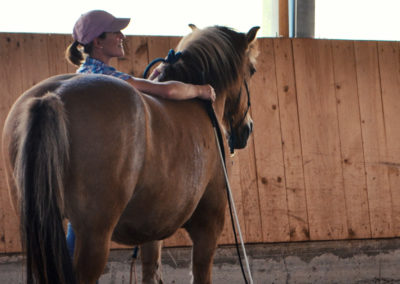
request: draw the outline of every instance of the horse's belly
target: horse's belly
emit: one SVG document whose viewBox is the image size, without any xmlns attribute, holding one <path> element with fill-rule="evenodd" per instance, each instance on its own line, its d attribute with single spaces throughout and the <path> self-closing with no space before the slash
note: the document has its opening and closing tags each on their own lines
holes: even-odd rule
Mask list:
<svg viewBox="0 0 400 284">
<path fill-rule="evenodd" d="M 135 245 L 140 244 L 151 241 L 164 239 L 172 235 L 179 227 L 172 228 L 161 230 L 157 229 L 152 231 L 150 228 L 137 228 L 131 224 L 119 223 L 116 227 L 113 233 L 112 238 L 113 241 L 121 244 L 128 245 Z"/>
<path fill-rule="evenodd" d="M 179 222 L 171 222 L 171 218 L 168 222 L 168 226 L 163 222 L 166 217 L 162 218 L 161 216 L 159 220 L 147 220 L 145 224 L 141 219 L 146 218 L 145 214 L 138 216 L 133 220 L 129 220 L 122 217 L 115 228 L 113 233 L 112 240 L 119 243 L 129 245 L 133 245 L 155 240 L 159 240 L 167 238 L 171 235 L 178 229 L 183 225 Z"/>
<path fill-rule="evenodd" d="M 132 199 L 121 216 L 117 225 L 114 230 L 113 237 L 114 241 L 128 245 L 132 245 L 154 240 L 164 239 L 170 236 L 186 222 L 192 215 L 204 191 L 202 187 L 183 192 L 176 189 L 169 194 L 157 197 L 149 193 L 148 194 L 140 194 Z M 171 190 L 163 188 L 164 193 Z M 144 193 L 149 189 L 143 189 Z"/>
</svg>

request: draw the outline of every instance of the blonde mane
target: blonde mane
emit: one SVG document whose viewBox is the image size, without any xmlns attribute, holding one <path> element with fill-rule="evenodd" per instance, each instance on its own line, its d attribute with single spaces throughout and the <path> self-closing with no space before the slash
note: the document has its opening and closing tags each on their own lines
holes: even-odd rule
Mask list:
<svg viewBox="0 0 400 284">
<path fill-rule="evenodd" d="M 248 46 L 246 35 L 243 33 L 239 33 L 229 28 L 220 26 L 215 26 L 204 29 L 196 29 L 189 35 L 183 38 L 177 48 L 183 53 L 179 61 L 173 64 L 166 64 L 163 74 L 159 77 L 160 81 L 173 80 L 177 80 L 194 84 L 211 84 L 217 92 L 227 88 L 227 87 L 238 79 L 239 74 L 243 69 L 242 67 L 245 62 L 245 56 L 251 55 L 246 50 Z"/>
</svg>

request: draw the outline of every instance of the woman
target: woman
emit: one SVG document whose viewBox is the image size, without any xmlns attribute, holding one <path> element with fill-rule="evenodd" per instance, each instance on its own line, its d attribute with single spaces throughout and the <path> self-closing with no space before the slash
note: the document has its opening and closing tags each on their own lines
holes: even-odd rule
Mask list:
<svg viewBox="0 0 400 284">
<path fill-rule="evenodd" d="M 109 13 L 101 10 L 93 10 L 82 15 L 75 24 L 73 32 L 73 37 L 74 41 L 67 49 L 66 56 L 69 62 L 79 67 L 76 73 L 87 73 L 102 74 L 114 76 L 124 80 L 140 91 L 148 94 L 165 98 L 178 100 L 196 98 L 215 100 L 215 93 L 213 89 L 210 85 L 198 85 L 186 84 L 178 81 L 158 82 L 133 77 L 125 73 L 117 71 L 116 69 L 108 65 L 112 58 L 124 56 L 123 41 L 125 37 L 121 32 L 130 22 L 130 18 L 116 18 Z M 83 54 L 78 48 L 79 46 L 83 47 Z M 154 78 L 154 76 L 149 77 Z"/>
<path fill-rule="evenodd" d="M 74 42 L 67 48 L 66 55 L 69 62 L 79 67 L 76 73 L 103 74 L 113 76 L 124 80 L 142 92 L 159 97 L 178 100 L 196 98 L 206 99 L 214 101 L 215 97 L 214 89 L 209 85 L 192 85 L 176 81 L 158 82 L 133 77 L 125 73 L 117 71 L 116 69 L 108 65 L 112 58 L 124 56 L 123 41 L 125 37 L 121 32 L 130 22 L 130 18 L 116 18 L 109 13 L 101 10 L 93 10 L 82 15 L 75 24 L 73 31 L 73 36 Z M 67 242 L 71 257 L 73 256 L 75 237 L 71 224 L 68 224 Z M 79 47 L 83 48 L 83 54 L 79 49 Z M 153 73 L 151 78 L 156 77 Z"/>
</svg>

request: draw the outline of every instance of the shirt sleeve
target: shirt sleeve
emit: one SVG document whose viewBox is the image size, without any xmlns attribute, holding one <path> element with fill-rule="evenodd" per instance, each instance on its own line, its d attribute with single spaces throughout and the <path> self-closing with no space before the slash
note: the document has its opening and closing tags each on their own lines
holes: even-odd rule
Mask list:
<svg viewBox="0 0 400 284">
<path fill-rule="evenodd" d="M 114 70 L 110 70 L 106 72 L 103 74 L 113 76 L 119 78 L 123 80 L 127 80 L 132 77 L 130 75 L 123 72 L 118 71 Z"/>
</svg>

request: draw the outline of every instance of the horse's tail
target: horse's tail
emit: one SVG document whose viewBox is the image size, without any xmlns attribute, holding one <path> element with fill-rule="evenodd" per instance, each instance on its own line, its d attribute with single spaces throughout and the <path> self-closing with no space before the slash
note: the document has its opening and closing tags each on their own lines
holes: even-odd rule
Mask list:
<svg viewBox="0 0 400 284">
<path fill-rule="evenodd" d="M 21 240 L 26 251 L 27 267 L 27 283 L 76 283 L 71 258 L 68 252 L 62 220 L 64 199 L 64 170 L 68 160 L 69 146 L 67 128 L 67 122 L 63 104 L 60 98 L 56 94 L 49 92 L 43 96 L 31 99 L 26 108 L 21 114 L 17 128 L 18 141 L 14 173 L 21 196 Z"/>
</svg>

